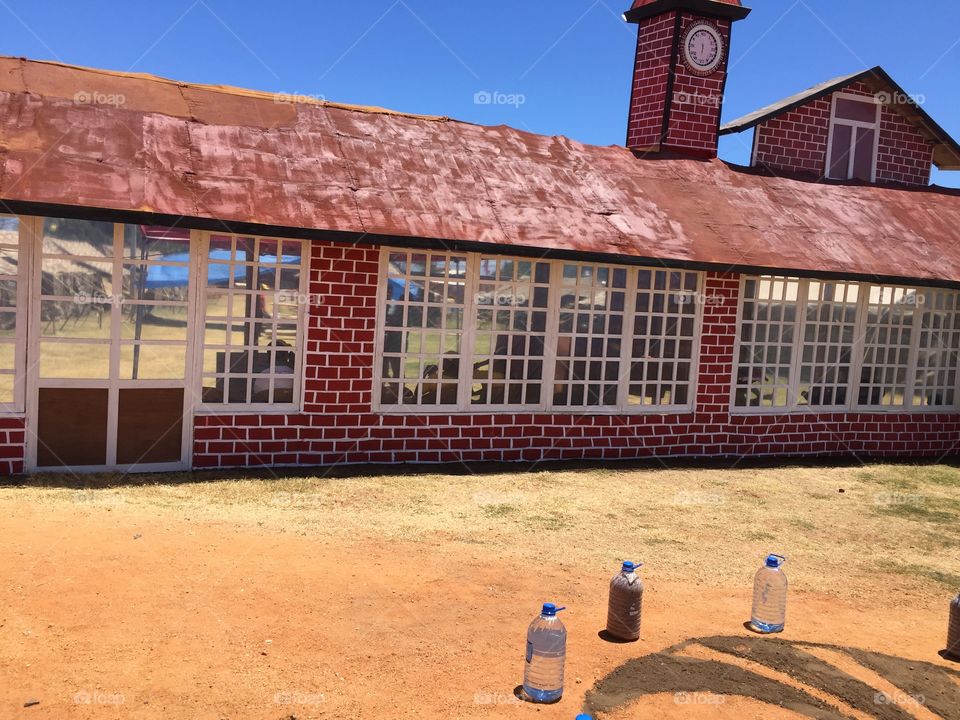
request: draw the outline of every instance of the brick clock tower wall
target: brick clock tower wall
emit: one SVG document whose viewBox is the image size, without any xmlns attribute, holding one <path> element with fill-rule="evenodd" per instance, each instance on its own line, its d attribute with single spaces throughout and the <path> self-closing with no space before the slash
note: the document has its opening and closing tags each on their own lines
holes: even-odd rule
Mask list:
<svg viewBox="0 0 960 720">
<path fill-rule="evenodd" d="M 672 149 L 685 149 L 703 153 L 711 158 L 717 155 L 718 137 L 727 70 L 727 55 L 730 46 L 731 24 L 729 20 L 718 19 L 713 21 L 724 40 L 724 59 L 720 67 L 711 75 L 703 77 L 693 74 L 682 60 L 677 63 L 665 145 Z M 691 24 L 703 18 L 689 13 L 681 13 L 681 39 Z"/>
<path fill-rule="evenodd" d="M 672 151 L 700 157 L 716 157 L 723 96 L 727 75 L 732 22 L 750 12 L 736 3 L 713 0 L 655 0 L 651 2 L 637 2 L 625 17 L 638 25 L 638 39 L 628 123 L 627 146 L 632 149 L 647 151 Z M 706 23 L 713 27 L 721 39 L 722 60 L 711 72 L 696 72 L 685 63 L 684 40 L 692 25 Z"/>
</svg>

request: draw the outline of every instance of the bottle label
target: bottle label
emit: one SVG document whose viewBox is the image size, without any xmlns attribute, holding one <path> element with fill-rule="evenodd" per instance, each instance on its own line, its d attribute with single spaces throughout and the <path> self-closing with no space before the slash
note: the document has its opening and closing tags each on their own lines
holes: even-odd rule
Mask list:
<svg viewBox="0 0 960 720">
<path fill-rule="evenodd" d="M 532 661 L 533 653 L 533 645 L 528 639 L 526 646 L 526 662 L 529 663 Z"/>
</svg>

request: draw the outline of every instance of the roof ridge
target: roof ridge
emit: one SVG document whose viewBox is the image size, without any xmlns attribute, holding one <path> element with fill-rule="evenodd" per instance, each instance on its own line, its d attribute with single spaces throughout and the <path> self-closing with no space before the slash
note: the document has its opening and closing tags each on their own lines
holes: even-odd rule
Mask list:
<svg viewBox="0 0 960 720">
<path fill-rule="evenodd" d="M 375 106 L 359 105 L 330 101 L 306 95 L 264 91 L 229 85 L 198 83 L 172 79 L 149 73 L 112 70 L 72 64 L 60 61 L 31 59 L 23 56 L 0 55 L 0 59 L 17 60 L 21 63 L 49 65 L 76 71 L 81 71 L 105 76 L 148 81 L 184 88 L 194 88 L 243 97 L 262 99 L 292 98 L 298 103 L 351 111 L 400 117 L 433 122 L 460 122 L 447 116 L 406 112 Z"/>
</svg>

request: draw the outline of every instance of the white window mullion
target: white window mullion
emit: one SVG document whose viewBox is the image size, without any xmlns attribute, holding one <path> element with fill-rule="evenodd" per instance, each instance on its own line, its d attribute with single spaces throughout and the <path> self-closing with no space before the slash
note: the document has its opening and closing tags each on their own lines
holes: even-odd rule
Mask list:
<svg viewBox="0 0 960 720">
<path fill-rule="evenodd" d="M 625 303 L 621 343 L 621 359 L 619 383 L 617 401 L 617 408 L 621 411 L 627 410 L 629 405 L 629 389 L 633 364 L 632 347 L 635 334 L 635 324 L 638 287 L 638 268 L 630 267 L 627 273 L 627 291 L 625 295 Z"/>
<path fill-rule="evenodd" d="M 464 310 L 464 319 L 462 324 L 461 349 L 461 367 L 458 391 L 458 410 L 465 412 L 471 410 L 474 369 L 477 359 L 474 352 L 477 329 L 477 300 L 479 291 L 480 255 L 471 253 L 466 256 L 466 268 Z"/>
<path fill-rule="evenodd" d="M 788 382 L 790 396 L 788 404 L 788 411 L 796 411 L 801 405 L 799 401 L 800 397 L 800 378 L 803 359 L 803 353 L 805 346 L 805 336 L 807 321 L 807 309 L 809 297 L 809 279 L 800 279 L 797 292 L 794 330 L 795 334 L 793 343 L 789 384 Z M 808 406 L 811 398 L 808 396 L 807 401 Z M 812 385 L 808 392 L 812 392 Z"/>
<path fill-rule="evenodd" d="M 860 406 L 860 394 L 861 380 L 866 344 L 865 340 L 869 307 L 870 285 L 862 282 L 858 287 L 858 303 L 853 347 L 851 361 L 851 376 L 849 380 L 848 399 L 847 408 L 853 410 Z"/>
<path fill-rule="evenodd" d="M 911 344 L 904 391 L 903 408 L 908 409 L 913 408 L 916 389 L 916 380 L 919 350 L 923 332 L 922 323 L 923 311 L 918 298 L 925 297 L 920 290 L 914 290 L 913 319 L 911 333 Z"/>
<path fill-rule="evenodd" d="M 542 410 L 547 411 L 556 410 L 554 403 L 554 386 L 556 373 L 560 310 L 560 301 L 562 290 L 562 284 L 563 262 L 558 260 L 550 260 L 550 290 L 547 319 L 547 328 L 545 344 L 542 399 Z"/>
</svg>

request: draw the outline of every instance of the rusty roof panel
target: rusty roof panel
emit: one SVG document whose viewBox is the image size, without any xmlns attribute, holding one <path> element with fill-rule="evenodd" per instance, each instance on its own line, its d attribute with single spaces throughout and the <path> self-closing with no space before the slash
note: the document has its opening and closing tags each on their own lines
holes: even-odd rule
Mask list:
<svg viewBox="0 0 960 720">
<path fill-rule="evenodd" d="M 312 102 L 287 103 L 255 91 L 193 86 L 160 79 L 0 58 L 0 197 L 6 200 L 139 211 L 275 226 L 490 243 L 506 248 L 573 250 L 725 266 L 749 266 L 960 282 L 960 194 L 939 190 L 915 191 L 770 177 L 735 169 L 721 162 L 662 157 L 638 158 L 623 147 L 597 147 L 502 127 L 484 127 L 439 118 Z M 75 93 L 91 89 L 124 94 L 124 104 L 74 103 Z"/>
</svg>

